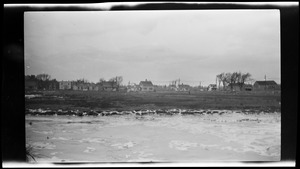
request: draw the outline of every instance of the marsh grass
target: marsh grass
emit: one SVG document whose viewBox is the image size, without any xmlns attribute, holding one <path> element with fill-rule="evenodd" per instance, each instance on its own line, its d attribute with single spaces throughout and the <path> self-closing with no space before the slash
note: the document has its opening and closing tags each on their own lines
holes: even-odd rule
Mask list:
<svg viewBox="0 0 300 169">
<path fill-rule="evenodd" d="M 37 158 L 45 157 L 48 158 L 48 156 L 39 154 L 38 156 L 38 154 L 34 152 L 34 146 L 30 145 L 31 144 L 26 144 L 26 162 L 37 162 L 36 159 Z"/>
<path fill-rule="evenodd" d="M 35 155 L 36 156 L 33 151 L 34 151 L 33 148 L 33 146 L 29 144 L 27 144 L 26 147 L 26 160 L 27 162 L 31 162 L 33 160 L 35 163 L 36 161 L 35 157 L 36 159 Z"/>
</svg>

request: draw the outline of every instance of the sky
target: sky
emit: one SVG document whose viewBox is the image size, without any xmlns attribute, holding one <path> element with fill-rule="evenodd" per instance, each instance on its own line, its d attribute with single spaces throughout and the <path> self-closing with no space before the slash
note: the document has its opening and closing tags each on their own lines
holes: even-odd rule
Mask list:
<svg viewBox="0 0 300 169">
<path fill-rule="evenodd" d="M 208 85 L 216 82 L 216 74 L 239 71 L 243 73 L 251 73 L 253 80 L 264 80 L 265 75 L 268 80 L 273 80 L 280 84 L 280 15 L 279 10 L 172 10 L 165 11 L 107 11 L 49 12 L 24 12 L 24 19 L 25 75 L 34 75 L 46 73 L 57 80 L 75 80 L 83 78 L 91 82 L 98 82 L 100 78 L 109 79 L 116 76 L 123 76 L 123 84 L 138 83 L 146 79 L 151 81 L 155 84 L 168 84 L 173 80 L 180 79 L 181 83 L 193 85 Z"/>
</svg>

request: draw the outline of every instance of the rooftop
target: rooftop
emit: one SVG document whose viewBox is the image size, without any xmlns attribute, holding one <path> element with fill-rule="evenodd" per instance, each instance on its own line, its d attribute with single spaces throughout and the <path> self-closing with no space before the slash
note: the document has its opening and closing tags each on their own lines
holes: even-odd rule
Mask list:
<svg viewBox="0 0 300 169">
<path fill-rule="evenodd" d="M 152 82 L 150 81 L 142 81 L 138 84 L 140 85 L 145 86 L 153 86 Z"/>
<path fill-rule="evenodd" d="M 271 80 L 272 81 L 258 81 L 254 82 L 260 85 L 277 85 L 277 83 L 275 81 Z"/>
</svg>

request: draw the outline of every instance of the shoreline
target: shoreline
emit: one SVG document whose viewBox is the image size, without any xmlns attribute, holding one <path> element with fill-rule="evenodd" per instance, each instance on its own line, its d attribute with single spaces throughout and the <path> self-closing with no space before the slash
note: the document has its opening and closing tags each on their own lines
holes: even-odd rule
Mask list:
<svg viewBox="0 0 300 169">
<path fill-rule="evenodd" d="M 160 109 L 152 110 L 154 109 L 148 110 L 144 109 L 132 110 L 125 110 L 121 111 L 115 110 L 95 110 L 83 111 L 76 109 L 78 110 L 64 110 L 60 109 L 58 110 L 44 109 L 38 108 L 40 109 L 26 109 L 25 111 L 25 115 L 44 115 L 51 116 L 51 115 L 55 116 L 59 115 L 59 116 L 63 115 L 70 116 L 103 116 L 124 115 L 138 115 L 140 116 L 147 115 L 198 115 L 216 114 L 220 115 L 228 113 L 232 113 L 249 114 L 254 114 L 277 113 L 282 113 L 279 111 L 272 111 L 250 110 L 252 109 L 241 110 L 235 109 L 237 110 L 227 110 L 223 109 L 219 110 L 215 109 Z"/>
</svg>

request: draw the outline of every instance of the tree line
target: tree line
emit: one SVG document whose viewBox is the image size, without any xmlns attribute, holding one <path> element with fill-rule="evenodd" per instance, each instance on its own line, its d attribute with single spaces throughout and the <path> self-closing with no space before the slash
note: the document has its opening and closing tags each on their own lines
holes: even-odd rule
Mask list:
<svg viewBox="0 0 300 169">
<path fill-rule="evenodd" d="M 38 89 L 43 89 L 58 88 L 58 83 L 56 79 L 51 79 L 51 76 L 48 74 L 37 74 L 39 75 L 34 76 L 36 75 L 26 75 L 25 77 L 25 81 L 32 81 L 36 83 Z"/>
<path fill-rule="evenodd" d="M 223 90 L 224 90 L 226 86 L 229 86 L 232 91 L 233 89 L 233 85 L 236 84 L 242 89 L 244 87 L 245 83 L 246 82 L 251 81 L 251 74 L 249 73 L 245 73 L 237 72 L 229 73 L 231 72 L 226 73 L 222 72 L 224 73 L 219 74 L 216 76 L 218 81 L 219 89 L 222 82 Z"/>
<path fill-rule="evenodd" d="M 49 89 L 50 86 L 57 85 L 56 87 L 58 88 L 58 81 L 55 79 L 51 79 L 51 75 L 43 73 L 44 74 L 32 75 L 25 75 L 25 81 L 32 81 L 36 83 L 38 89 Z M 120 86 L 123 81 L 123 77 L 121 76 L 115 76 L 117 77 L 113 77 L 108 80 L 103 79 L 105 78 L 100 78 L 99 82 L 96 84 L 101 84 L 104 82 L 111 82 L 115 83 L 115 85 L 117 89 L 118 90 Z M 83 78 L 73 81 L 79 84 L 89 83 L 90 82 L 86 79 Z"/>
</svg>

